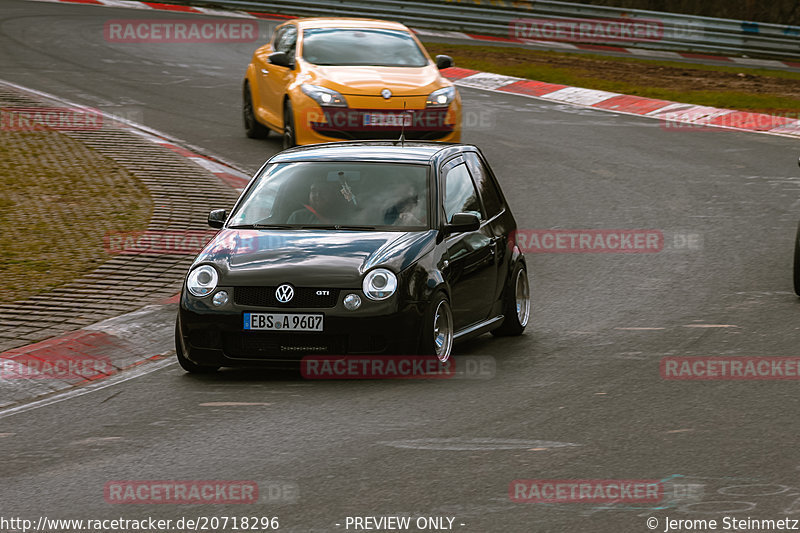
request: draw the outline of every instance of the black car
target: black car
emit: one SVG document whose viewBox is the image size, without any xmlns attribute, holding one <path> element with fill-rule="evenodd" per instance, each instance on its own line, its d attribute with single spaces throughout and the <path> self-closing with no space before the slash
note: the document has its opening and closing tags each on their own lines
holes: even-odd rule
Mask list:
<svg viewBox="0 0 800 533">
<path fill-rule="evenodd" d="M 208 214 L 209 226 L 222 229 L 196 258 L 184 282 L 176 328 L 176 351 L 181 367 L 190 372 L 209 372 L 223 366 L 257 366 L 261 364 L 294 361 L 310 355 L 434 355 L 444 362 L 451 356 L 453 342 L 490 332 L 496 335 L 520 335 L 526 327 L 531 312 L 526 262 L 514 239 L 516 223 L 495 178 L 479 149 L 470 145 L 441 143 L 373 141 L 323 144 L 285 150 L 267 161 L 243 192 L 230 213 L 219 209 Z"/>
</svg>

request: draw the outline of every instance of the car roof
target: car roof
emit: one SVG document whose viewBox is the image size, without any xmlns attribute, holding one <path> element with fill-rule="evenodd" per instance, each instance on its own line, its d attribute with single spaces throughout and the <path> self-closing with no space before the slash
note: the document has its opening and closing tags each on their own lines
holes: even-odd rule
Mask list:
<svg viewBox="0 0 800 533">
<path fill-rule="evenodd" d="M 299 26 L 300 29 L 314 28 L 357 28 L 392 29 L 405 31 L 409 31 L 407 27 L 400 23 L 383 20 L 365 18 L 345 17 L 313 17 L 309 18 L 302 18 L 291 21 Z"/>
<path fill-rule="evenodd" d="M 269 163 L 303 161 L 359 161 L 382 162 L 415 163 L 430 163 L 434 158 L 447 156 L 469 150 L 478 150 L 471 145 L 453 143 L 433 142 L 406 141 L 401 144 L 397 141 L 341 141 L 331 143 L 319 144 L 297 147 L 278 153 L 269 160 Z"/>
</svg>

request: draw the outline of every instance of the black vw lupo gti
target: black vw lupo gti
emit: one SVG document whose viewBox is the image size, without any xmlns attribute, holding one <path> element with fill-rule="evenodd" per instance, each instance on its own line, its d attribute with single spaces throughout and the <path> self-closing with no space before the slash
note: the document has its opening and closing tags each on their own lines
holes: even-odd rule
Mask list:
<svg viewBox="0 0 800 533">
<path fill-rule="evenodd" d="M 322 144 L 283 151 L 266 162 L 241 195 L 230 213 L 219 209 L 208 214 L 209 225 L 220 230 L 192 264 L 183 286 L 176 328 L 177 358 L 188 372 L 209 372 L 225 366 L 255 366 L 300 360 L 308 355 L 434 355 L 444 362 L 451 356 L 454 342 L 488 332 L 498 335 L 519 335 L 525 330 L 531 310 L 526 262 L 514 239 L 516 223 L 490 168 L 476 146 L 458 144 L 377 141 Z"/>
</svg>

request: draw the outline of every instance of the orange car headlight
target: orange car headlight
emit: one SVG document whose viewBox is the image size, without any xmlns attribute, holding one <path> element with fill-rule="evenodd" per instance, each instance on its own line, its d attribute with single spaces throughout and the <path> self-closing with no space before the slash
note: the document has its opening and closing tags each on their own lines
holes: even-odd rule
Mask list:
<svg viewBox="0 0 800 533">
<path fill-rule="evenodd" d="M 456 94 L 456 89 L 452 85 L 435 91 L 428 96 L 426 100 L 426 107 L 431 108 L 448 106 L 455 98 Z"/>
<path fill-rule="evenodd" d="M 308 84 L 301 84 L 301 90 L 321 106 L 332 107 L 347 107 L 347 103 L 342 95 L 336 91 L 324 87 Z"/>
</svg>

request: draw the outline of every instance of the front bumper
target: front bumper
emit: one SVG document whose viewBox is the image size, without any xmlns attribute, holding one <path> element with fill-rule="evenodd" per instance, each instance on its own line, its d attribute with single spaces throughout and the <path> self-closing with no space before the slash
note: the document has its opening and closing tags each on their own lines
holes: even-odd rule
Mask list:
<svg viewBox="0 0 800 533">
<path fill-rule="evenodd" d="M 230 302 L 220 308 L 214 308 L 209 297 L 198 299 L 183 292 L 179 312 L 180 333 L 185 347 L 185 356 L 195 364 L 213 366 L 255 366 L 279 362 L 296 362 L 309 355 L 359 355 L 370 354 L 393 355 L 412 355 L 417 352 L 425 304 L 413 302 L 400 304 L 396 295 L 385 302 L 374 302 L 366 298 L 361 291 L 342 291 L 334 308 L 290 308 L 243 306 Z M 324 314 L 324 331 L 316 332 L 249 331 L 243 329 L 243 316 L 244 312 L 311 313 Z M 357 311 L 347 311 L 342 304 L 343 297 L 351 292 L 360 294 L 363 304 Z M 232 288 L 219 287 L 215 292 Z"/>
<path fill-rule="evenodd" d="M 407 140 L 421 140 L 451 142 L 461 142 L 461 107 L 460 100 L 456 100 L 445 108 L 387 107 L 391 104 L 370 101 L 358 102 L 363 105 L 348 107 L 321 107 L 306 97 L 302 102 L 297 103 L 295 109 L 295 132 L 297 145 L 301 145 L 348 140 L 375 140 L 382 139 L 395 140 L 400 138 L 401 130 Z M 398 119 L 404 114 L 408 117 L 404 127 Z M 397 101 L 391 106 L 399 106 Z"/>
</svg>

